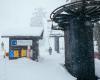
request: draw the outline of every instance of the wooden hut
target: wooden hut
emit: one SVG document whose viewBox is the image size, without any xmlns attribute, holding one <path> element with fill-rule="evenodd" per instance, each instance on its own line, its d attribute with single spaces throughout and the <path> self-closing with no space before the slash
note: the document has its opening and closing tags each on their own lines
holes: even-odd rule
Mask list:
<svg viewBox="0 0 100 80">
<path fill-rule="evenodd" d="M 15 31 L 14 33 L 14 31 L 10 32 L 6 32 L 2 34 L 2 38 L 9 38 L 9 59 L 15 59 L 23 57 L 27 57 L 33 59 L 34 60 L 38 60 L 39 52 L 39 40 L 42 39 L 43 33 L 43 28 L 33 28 L 35 29 L 31 28 L 33 29 L 26 29 L 26 32 L 24 29 L 24 32 L 19 32 Z"/>
</svg>

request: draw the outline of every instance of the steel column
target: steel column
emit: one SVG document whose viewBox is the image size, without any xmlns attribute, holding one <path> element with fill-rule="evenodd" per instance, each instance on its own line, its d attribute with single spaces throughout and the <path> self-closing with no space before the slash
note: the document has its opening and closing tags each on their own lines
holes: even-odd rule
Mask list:
<svg viewBox="0 0 100 80">
<path fill-rule="evenodd" d="M 67 67 L 68 71 L 72 73 L 72 75 L 73 75 L 79 79 L 77 80 L 95 80 L 94 62 L 94 56 L 93 41 L 93 25 L 85 25 L 85 21 L 80 19 L 79 20 L 76 18 L 72 19 L 70 22 L 70 26 L 67 31 L 67 33 L 65 29 L 65 39 L 68 38 L 67 41 L 66 41 L 65 42 L 65 60 L 68 60 L 66 61 L 65 62 L 65 66 Z"/>
</svg>

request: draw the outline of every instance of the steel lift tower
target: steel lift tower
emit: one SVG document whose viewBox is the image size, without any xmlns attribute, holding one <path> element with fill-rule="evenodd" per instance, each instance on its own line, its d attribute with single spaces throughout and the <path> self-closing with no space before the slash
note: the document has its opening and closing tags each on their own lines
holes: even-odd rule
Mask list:
<svg viewBox="0 0 100 80">
<path fill-rule="evenodd" d="M 100 0 L 72 0 L 71 3 L 66 4 L 56 9 L 51 13 L 50 17 L 53 22 L 57 23 L 59 27 L 58 26 L 57 30 L 63 30 L 65 34 L 64 36 L 65 40 L 65 66 L 68 70 L 73 76 L 77 77 L 77 80 L 96 80 L 95 75 L 94 58 L 93 40 L 93 31 L 94 23 L 100 20 Z M 55 25 L 53 28 L 56 29 Z"/>
<path fill-rule="evenodd" d="M 55 45 L 54 44 L 55 47 L 55 51 L 58 53 L 60 53 L 59 46 L 59 38 L 64 37 L 63 35 L 59 34 L 50 34 L 49 38 L 50 37 L 53 37 L 55 42 L 54 41 Z"/>
</svg>

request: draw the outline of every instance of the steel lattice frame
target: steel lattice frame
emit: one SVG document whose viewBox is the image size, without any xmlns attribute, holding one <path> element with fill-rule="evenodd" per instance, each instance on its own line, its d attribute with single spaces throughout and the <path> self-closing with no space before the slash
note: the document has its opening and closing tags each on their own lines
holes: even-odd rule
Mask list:
<svg viewBox="0 0 100 80">
<path fill-rule="evenodd" d="M 100 1 L 86 1 L 84 4 L 84 5 L 85 6 L 83 10 L 83 2 L 81 1 L 77 1 L 72 3 L 71 3 L 63 5 L 64 6 L 59 7 L 52 12 L 50 16 L 51 20 L 55 22 L 56 24 L 57 22 L 59 26 L 59 30 L 60 29 L 64 30 L 65 29 L 65 25 L 66 27 L 70 22 L 68 21 L 72 18 L 76 18 L 74 17 L 79 18 L 83 16 L 81 15 L 84 15 L 86 19 L 86 20 L 90 21 L 94 23 L 100 20 Z"/>
</svg>

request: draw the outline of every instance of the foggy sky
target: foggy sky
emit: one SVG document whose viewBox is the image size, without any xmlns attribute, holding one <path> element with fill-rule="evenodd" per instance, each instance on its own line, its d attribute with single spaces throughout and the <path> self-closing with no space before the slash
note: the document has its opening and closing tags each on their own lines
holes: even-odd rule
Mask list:
<svg viewBox="0 0 100 80">
<path fill-rule="evenodd" d="M 4 29 L 15 28 L 13 27 L 22 28 L 29 27 L 30 25 L 30 20 L 32 16 L 33 11 L 34 13 L 34 8 L 44 8 L 44 9 L 48 15 L 56 8 L 60 6 L 65 3 L 67 2 L 64 0 L 0 0 L 0 31 L 3 31 Z M 48 17 L 49 19 L 49 16 Z"/>
</svg>

